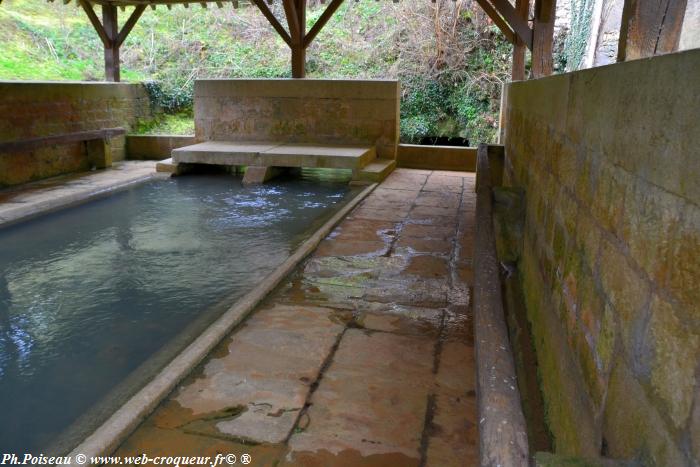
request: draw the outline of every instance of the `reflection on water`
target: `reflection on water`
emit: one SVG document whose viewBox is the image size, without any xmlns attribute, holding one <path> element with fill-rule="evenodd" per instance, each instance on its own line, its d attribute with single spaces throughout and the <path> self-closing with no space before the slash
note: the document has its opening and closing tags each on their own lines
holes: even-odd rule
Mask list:
<svg viewBox="0 0 700 467">
<path fill-rule="evenodd" d="M 285 181 L 247 188 L 241 186 L 240 180 L 228 176 L 197 176 L 152 182 L 82 206 L 59 212 L 0 231 L 0 452 L 36 452 L 55 441 L 56 436 L 195 319 L 201 318 L 202 311 L 226 298 L 238 298 L 282 262 L 319 220 L 332 214 L 351 194 L 346 185 Z"/>
</svg>

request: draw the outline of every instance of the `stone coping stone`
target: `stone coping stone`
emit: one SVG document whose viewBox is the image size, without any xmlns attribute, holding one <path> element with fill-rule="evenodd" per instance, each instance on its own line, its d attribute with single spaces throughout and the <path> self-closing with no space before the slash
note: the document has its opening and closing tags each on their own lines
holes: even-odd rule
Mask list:
<svg viewBox="0 0 700 467">
<path fill-rule="evenodd" d="M 196 80 L 195 85 L 195 98 L 200 97 L 254 97 L 336 99 L 343 98 L 381 100 L 399 100 L 400 96 L 399 90 L 400 86 L 398 80 L 343 80 L 321 79 L 218 79 Z"/>
</svg>

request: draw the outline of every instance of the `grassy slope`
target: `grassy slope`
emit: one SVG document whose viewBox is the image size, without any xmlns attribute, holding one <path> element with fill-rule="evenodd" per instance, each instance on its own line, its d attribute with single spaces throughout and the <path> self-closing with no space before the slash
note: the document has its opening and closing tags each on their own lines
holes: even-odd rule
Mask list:
<svg viewBox="0 0 700 467">
<path fill-rule="evenodd" d="M 482 140 L 494 138 L 500 82 L 508 71 L 507 48 L 500 39 L 472 20 L 473 10 L 466 8 L 454 14 L 462 23 L 459 48 L 454 56 L 460 60 L 459 74 L 437 70 L 433 56 L 436 40 L 432 35 L 429 6 L 417 7 L 409 2 L 396 3 L 367 1 L 345 2 L 311 46 L 307 55 L 308 77 L 401 78 L 405 90 L 402 111 L 402 133 L 404 141 L 414 139 L 424 134 L 451 133 Z M 203 77 L 289 77 L 289 50 L 255 8 L 233 9 L 227 4 L 225 9 L 199 7 L 147 10 L 122 47 L 122 76 L 124 80 L 157 80 L 159 92 L 180 108 L 179 116 L 165 118 L 161 128 L 152 122 L 145 122 L 141 131 L 165 131 L 186 132 L 191 130 L 189 109 L 193 80 Z M 102 47 L 83 11 L 73 4 L 50 3 L 40 0 L 4 0 L 0 8 L 0 79 L 63 80 L 102 80 Z M 322 8 L 310 8 L 307 20 L 309 28 L 322 12 Z M 130 11 L 120 14 L 120 22 L 124 23 Z M 479 42 L 479 48 L 469 49 L 471 42 Z M 455 2 L 442 0 L 447 9 Z"/>
</svg>

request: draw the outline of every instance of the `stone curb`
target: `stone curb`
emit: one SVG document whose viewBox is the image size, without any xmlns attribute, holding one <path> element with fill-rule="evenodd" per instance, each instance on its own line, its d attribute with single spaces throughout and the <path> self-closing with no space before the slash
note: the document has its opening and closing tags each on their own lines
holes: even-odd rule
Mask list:
<svg viewBox="0 0 700 467">
<path fill-rule="evenodd" d="M 26 206 L 22 205 L 0 217 L 0 229 L 58 210 L 81 204 L 87 201 L 106 196 L 134 185 L 142 183 L 151 179 L 163 175 L 157 174 L 154 169 L 153 172 L 130 179 L 122 182 L 107 186 L 96 187 L 82 192 L 66 194 L 65 195 L 39 202 L 30 206 Z"/>
</svg>

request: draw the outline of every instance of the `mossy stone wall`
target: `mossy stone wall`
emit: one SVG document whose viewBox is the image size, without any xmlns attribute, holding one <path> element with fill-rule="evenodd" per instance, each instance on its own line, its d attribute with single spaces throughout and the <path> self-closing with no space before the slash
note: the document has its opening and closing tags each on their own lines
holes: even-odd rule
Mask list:
<svg viewBox="0 0 700 467">
<path fill-rule="evenodd" d="M 700 112 L 700 49 L 507 85 L 504 111 L 507 185 L 525 188 L 526 215 L 520 270 L 537 353 L 547 418 L 557 453 L 584 456 L 605 455 L 651 465 L 696 465 L 700 460 Z"/>
<path fill-rule="evenodd" d="M 0 85 L 0 143 L 105 128 L 123 127 L 129 130 L 138 119 L 150 117 L 150 101 L 142 84 L 74 82 L 20 82 L 2 81 Z M 8 186 L 57 175 L 90 169 L 83 142 L 46 147 L 32 152 L 21 152 L 9 154 L 0 154 L 0 186 Z M 125 159 L 125 137 L 119 137 L 112 141 L 112 160 L 117 161 Z"/>
</svg>

